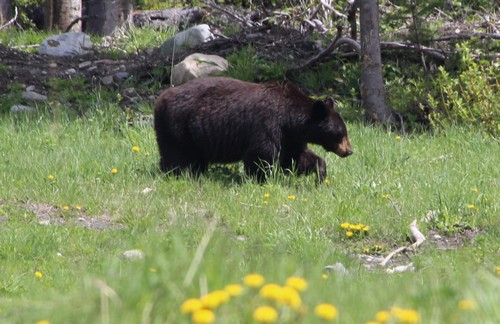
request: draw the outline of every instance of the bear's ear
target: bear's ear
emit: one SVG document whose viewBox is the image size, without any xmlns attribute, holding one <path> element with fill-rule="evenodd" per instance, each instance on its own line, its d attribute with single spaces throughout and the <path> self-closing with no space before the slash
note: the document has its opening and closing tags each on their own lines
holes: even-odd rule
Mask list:
<svg viewBox="0 0 500 324">
<path fill-rule="evenodd" d="M 314 120 L 321 120 L 325 119 L 328 115 L 329 114 L 329 110 L 332 109 L 327 101 L 324 101 L 318 100 L 314 102 L 311 113 L 311 118 Z"/>
<path fill-rule="evenodd" d="M 332 97 L 328 97 L 324 102 L 326 106 L 330 109 L 335 110 L 335 103 L 333 98 Z"/>
</svg>

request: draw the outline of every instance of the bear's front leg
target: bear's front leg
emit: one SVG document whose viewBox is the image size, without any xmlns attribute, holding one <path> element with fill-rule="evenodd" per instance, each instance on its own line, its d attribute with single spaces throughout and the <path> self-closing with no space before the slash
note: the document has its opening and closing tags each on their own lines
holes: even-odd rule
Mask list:
<svg viewBox="0 0 500 324">
<path fill-rule="evenodd" d="M 259 183 L 265 182 L 267 170 L 273 165 L 275 157 L 272 156 L 272 154 L 264 154 L 261 152 L 253 153 L 255 152 L 248 152 L 243 159 L 245 172 L 250 176 L 255 177 Z"/>
<path fill-rule="evenodd" d="M 327 175 L 326 167 L 326 163 L 324 159 L 317 155 L 311 150 L 307 148 L 300 155 L 297 159 L 297 174 L 304 174 L 317 173 L 319 181 L 323 182 Z"/>
</svg>

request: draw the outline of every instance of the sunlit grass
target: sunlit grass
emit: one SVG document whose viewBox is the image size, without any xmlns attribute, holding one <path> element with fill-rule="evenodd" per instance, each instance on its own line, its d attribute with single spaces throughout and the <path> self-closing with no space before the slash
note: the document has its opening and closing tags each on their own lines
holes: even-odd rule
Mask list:
<svg viewBox="0 0 500 324">
<path fill-rule="evenodd" d="M 268 309 L 254 313 L 263 303 L 259 290 L 262 285 L 273 284 L 306 287 L 300 294 L 301 307 L 289 312 L 270 302 L 279 319 L 293 318 L 293 322 L 311 323 L 330 316 L 342 323 L 362 323 L 376 320 L 379 312 L 386 311 L 393 320 L 407 316 L 408 320 L 419 318 L 421 323 L 454 323 L 473 319 L 482 323 L 494 323 L 499 317 L 498 237 L 499 233 L 500 154 L 497 141 L 475 130 L 450 129 L 440 134 L 396 134 L 358 124 L 349 124 L 350 137 L 356 152 L 346 160 L 314 147 L 327 160 L 328 182 L 317 186 L 315 178 L 277 175 L 262 185 L 247 178 L 239 166 L 215 168 L 201 178 L 164 176 L 157 169 L 158 154 L 152 128 L 127 126 L 115 113 L 96 112 L 80 119 L 46 114 L 23 118 L 5 116 L 0 122 L 0 220 L 0 240 L 1 278 L 0 317 L 5 323 L 33 323 L 43 319 L 51 323 L 130 322 L 190 323 L 193 319 L 182 311 L 182 304 L 191 298 L 199 298 L 232 285 L 246 288 L 212 311 L 218 323 L 249 323 L 258 318 L 275 315 Z M 372 271 L 365 268 L 355 255 L 363 253 L 386 254 L 396 246 L 405 245 L 410 221 L 416 218 L 424 235 L 436 227 L 442 236 L 460 229 L 456 224 L 484 231 L 462 248 L 443 251 L 426 242 L 411 258 L 417 272 L 389 275 L 382 269 Z M 53 207 L 65 225 L 44 225 L 27 206 Z M 80 218 L 108 218 L 123 227 L 97 230 L 76 225 Z M 121 255 L 130 249 L 141 249 L 147 255 L 143 261 L 128 261 Z M 348 274 L 325 271 L 324 266 L 342 262 Z M 436 211 L 437 218 L 430 224 L 421 219 L 430 211 Z M 260 274 L 265 281 L 258 284 L 248 274 Z"/>
</svg>

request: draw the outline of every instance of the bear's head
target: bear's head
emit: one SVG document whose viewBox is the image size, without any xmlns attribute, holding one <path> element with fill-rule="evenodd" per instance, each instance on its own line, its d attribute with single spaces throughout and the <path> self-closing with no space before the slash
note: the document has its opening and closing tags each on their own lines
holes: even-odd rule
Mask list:
<svg viewBox="0 0 500 324">
<path fill-rule="evenodd" d="M 346 157 L 352 154 L 353 152 L 348 136 L 347 129 L 344 121 L 338 112 L 334 109 L 334 102 L 332 98 L 329 98 L 324 101 L 319 100 L 314 102 L 313 106 L 310 111 L 310 123 L 311 127 L 309 131 L 311 138 L 311 143 L 321 145 L 326 150 L 334 153 L 341 157 Z"/>
</svg>

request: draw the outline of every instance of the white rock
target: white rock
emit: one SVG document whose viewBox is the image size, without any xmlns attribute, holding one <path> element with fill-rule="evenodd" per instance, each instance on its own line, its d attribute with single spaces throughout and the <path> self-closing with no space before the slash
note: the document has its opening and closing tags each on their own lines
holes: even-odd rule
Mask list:
<svg viewBox="0 0 500 324">
<path fill-rule="evenodd" d="M 161 54 L 171 55 L 173 48 L 179 49 L 185 47 L 192 48 L 197 46 L 214 38 L 209 26 L 205 24 L 200 24 L 202 25 L 197 25 L 190 28 L 175 35 L 166 41 L 161 47 Z"/>
<path fill-rule="evenodd" d="M 172 85 L 178 85 L 193 79 L 200 78 L 216 73 L 224 72 L 228 69 L 228 61 L 221 57 L 216 55 L 209 55 L 197 53 L 194 53 L 185 58 L 183 61 L 174 66 L 172 73 Z"/>
<path fill-rule="evenodd" d="M 45 101 L 48 99 L 47 96 L 31 91 L 23 91 L 21 94 L 22 99 L 32 101 Z"/>
<path fill-rule="evenodd" d="M 125 259 L 134 261 L 138 260 L 142 260 L 145 258 L 145 254 L 142 250 L 138 249 L 134 249 L 132 250 L 124 251 L 123 256 Z"/>
<path fill-rule="evenodd" d="M 113 82 L 113 76 L 111 75 L 103 77 L 101 79 L 102 84 L 107 85 L 111 85 Z"/>
<path fill-rule="evenodd" d="M 80 63 L 78 67 L 81 69 L 83 69 L 91 66 L 92 62 L 90 61 L 87 61 Z"/>
<path fill-rule="evenodd" d="M 31 112 L 37 110 L 34 108 L 29 106 L 21 105 L 14 105 L 10 107 L 10 112 L 14 113 L 23 112 Z"/>
<path fill-rule="evenodd" d="M 88 53 L 92 48 L 92 44 L 91 40 L 89 36 L 82 32 L 70 32 L 58 35 L 54 35 L 49 37 L 43 41 L 38 50 L 39 53 L 54 56 L 69 56 L 80 55 Z"/>
</svg>

